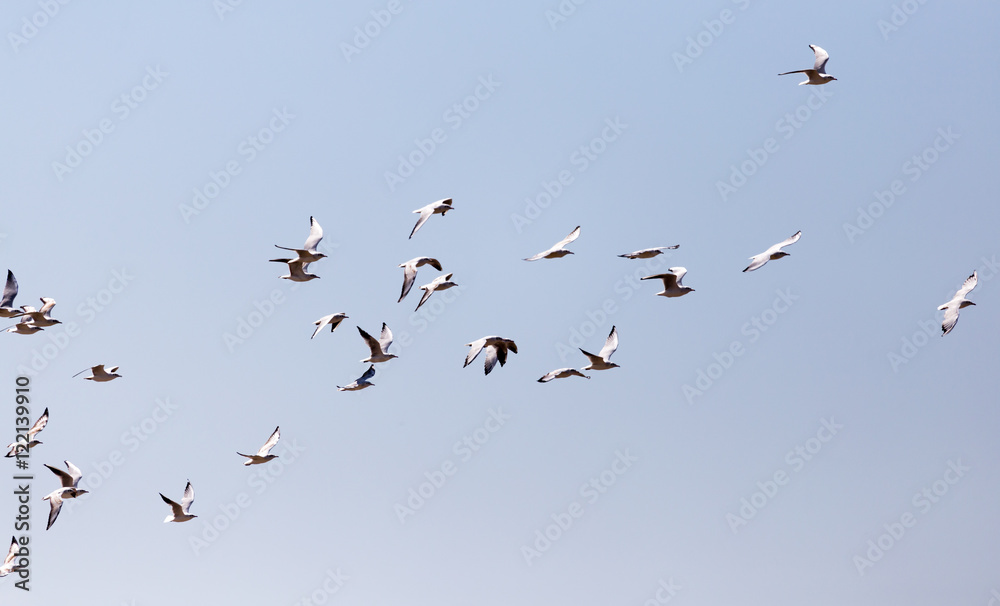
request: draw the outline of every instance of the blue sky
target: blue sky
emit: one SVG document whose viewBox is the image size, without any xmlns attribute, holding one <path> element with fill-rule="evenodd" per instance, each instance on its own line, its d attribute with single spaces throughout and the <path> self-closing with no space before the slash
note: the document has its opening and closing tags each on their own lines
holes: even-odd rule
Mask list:
<svg viewBox="0 0 1000 606">
<path fill-rule="evenodd" d="M 29 375 L 32 421 L 48 406 L 51 418 L 31 459 L 30 564 L 30 594 L 0 579 L 5 603 L 51 603 L 72 587 L 80 604 L 270 603 L 409 604 L 885 604 L 988 603 L 1000 590 L 997 508 L 1000 492 L 995 407 L 1000 214 L 994 204 L 997 83 L 983 69 L 1000 11 L 994 3 L 872 2 L 559 3 L 294 3 L 67 3 L 17 0 L 4 10 L 2 196 L 0 255 L 20 282 L 19 306 L 52 296 L 61 325 L 30 336 L 6 335 L 0 358 L 13 436 L 15 377 Z M 322 278 L 298 286 L 283 279 L 274 244 L 301 246 L 312 215 L 323 225 L 325 259 L 309 267 Z M 436 257 L 460 287 L 436 294 L 416 314 L 417 288 L 398 304 L 402 262 L 421 255 Z M 65 460 L 80 466 L 89 494 L 68 505 L 48 532 L 44 496 L 58 485 L 43 465 Z M 395 332 L 397 360 L 379 366 L 369 390 L 337 392 L 367 369 L 356 325 L 375 335 L 383 321 Z M 613 325 L 621 336 L 614 369 L 539 385 L 549 370 L 587 363 L 576 347 L 597 351 Z M 462 369 L 467 343 L 488 334 L 515 339 L 519 351 L 486 377 L 479 360 Z M 975 269 L 981 279 L 955 330 L 942 339 L 937 310 Z M 811 43 L 827 49 L 835 82 L 816 88 L 777 73 L 812 67 Z M 675 300 L 655 296 L 661 284 L 638 279 L 677 266 L 695 292 Z M 157 492 L 178 500 L 188 479 L 197 492 L 190 523 L 162 524 L 167 511 Z M 244 468 L 236 452 L 255 451 L 278 424 L 283 435 L 271 464 Z M 742 274 L 748 258 L 801 229 L 786 258 Z M 453 198 L 455 211 L 431 218 L 411 240 L 413 210 L 441 198 Z M 525 263 L 579 225 L 582 233 L 566 258 Z M 96 364 L 118 365 L 123 378 L 99 385 L 71 375 Z M 338 311 L 350 318 L 310 340 L 315 319 Z M 638 248 L 681 246 L 649 261 L 617 258 Z M 13 465 L 0 520 L 17 516 Z M 439 274 L 424 266 L 417 287 Z"/>
</svg>

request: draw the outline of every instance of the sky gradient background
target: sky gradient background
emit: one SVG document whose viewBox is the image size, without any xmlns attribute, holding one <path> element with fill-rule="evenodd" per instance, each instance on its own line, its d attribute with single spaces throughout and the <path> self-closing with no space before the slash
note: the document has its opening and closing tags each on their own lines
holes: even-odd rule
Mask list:
<svg viewBox="0 0 1000 606">
<path fill-rule="evenodd" d="M 74 604 L 299 603 L 304 598 L 342 604 L 647 604 L 673 582 L 676 604 L 986 604 L 1000 587 L 1000 495 L 996 355 L 1000 319 L 1000 215 L 995 202 L 998 85 L 987 71 L 1000 10 L 996 3 L 891 2 L 539 3 L 241 3 L 105 2 L 98 6 L 20 1 L 5 4 L 0 163 L 0 257 L 21 283 L 17 306 L 52 296 L 60 325 L 31 336 L 4 334 L 0 360 L 8 433 L 13 434 L 15 377 L 31 370 L 32 421 L 48 406 L 51 419 L 32 454 L 31 594 L 0 580 L 4 604 L 53 603 L 72 589 Z M 327 258 L 309 268 L 323 278 L 297 286 L 283 279 L 274 244 L 301 246 L 312 215 L 324 226 Z M 437 294 L 416 314 L 419 288 L 439 273 L 424 266 L 409 297 L 397 305 L 402 262 L 422 254 L 438 258 L 461 287 Z M 59 484 L 43 466 L 67 459 L 81 467 L 89 494 L 68 505 L 48 532 L 44 496 Z M 398 360 L 378 366 L 372 389 L 336 392 L 368 368 L 356 325 L 375 335 L 384 321 L 395 331 Z M 598 351 L 613 324 L 621 334 L 616 369 L 540 385 L 535 380 L 552 369 L 586 364 L 576 347 Z M 520 350 L 485 378 L 481 358 L 464 370 L 465 344 L 488 334 L 512 338 Z M 981 278 L 954 332 L 941 339 L 937 310 L 975 269 Z M 811 43 L 827 49 L 835 82 L 816 88 L 776 73 L 812 67 Z M 655 297 L 661 285 L 636 278 L 684 265 L 693 293 L 678 299 Z M 165 525 L 160 492 L 178 501 L 188 479 L 196 490 L 193 522 Z M 801 229 L 789 257 L 744 275 L 747 259 Z M 255 452 L 277 424 L 283 432 L 272 463 L 248 468 L 234 452 Z M 431 218 L 410 241 L 414 209 L 451 196 L 455 211 Z M 869 567 L 857 561 L 908 513 L 912 522 Z M 524 263 L 582 225 L 571 257 Z M 103 385 L 70 376 L 99 362 L 119 366 L 123 378 Z M 399 509 L 444 467 L 455 472 L 407 515 Z M 638 248 L 677 245 L 681 248 L 646 262 L 615 257 Z M 351 318 L 310 340 L 313 320 L 338 311 Z M 10 463 L 0 518 L 13 521 L 17 507 Z M 580 488 L 601 475 L 611 486 L 596 494 Z M 391 180 L 411 153 L 421 164 Z M 741 506 L 767 501 L 752 517 Z"/>
</svg>

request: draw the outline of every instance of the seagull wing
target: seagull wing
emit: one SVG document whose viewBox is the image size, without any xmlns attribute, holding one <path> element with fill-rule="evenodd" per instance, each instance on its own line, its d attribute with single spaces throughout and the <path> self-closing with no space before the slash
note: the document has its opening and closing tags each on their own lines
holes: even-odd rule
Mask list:
<svg viewBox="0 0 1000 606">
<path fill-rule="evenodd" d="M 0 303 L 0 308 L 12 308 L 14 299 L 18 293 L 18 284 L 11 270 L 8 270 L 7 278 Z"/>
<path fill-rule="evenodd" d="M 317 327 L 314 332 L 310 338 L 314 338 L 331 320 L 333 316 L 325 316 L 314 322 Z"/>
<path fill-rule="evenodd" d="M 954 328 L 958 321 L 960 308 L 957 304 L 950 303 L 943 306 L 945 312 L 942 324 L 942 336 L 946 335 Z"/>
<path fill-rule="evenodd" d="M 583 353 L 589 360 L 591 365 L 596 365 L 600 364 L 604 361 L 602 357 L 597 355 L 592 354 L 580 348 L 581 353 Z"/>
<path fill-rule="evenodd" d="M 7 569 L 9 565 L 17 555 L 17 551 L 19 550 L 18 545 L 16 538 L 12 536 L 12 541 L 10 547 L 6 556 L 3 562 L 2 568 Z"/>
<path fill-rule="evenodd" d="M 681 282 L 683 277 L 685 276 L 687 272 L 686 268 L 682 267 L 677 267 L 673 268 L 669 268 L 675 277 L 675 283 L 678 287 L 682 286 Z"/>
<path fill-rule="evenodd" d="M 416 264 L 418 267 L 425 264 L 429 264 L 437 270 L 441 271 L 443 270 L 442 266 L 438 260 L 434 258 L 426 257 L 420 257 Z"/>
<path fill-rule="evenodd" d="M 323 237 L 323 231 L 319 223 L 312 217 L 310 217 L 310 232 L 305 242 L 304 247 L 308 252 L 315 252 L 316 248 Z"/>
<path fill-rule="evenodd" d="M 660 274 L 652 275 L 640 278 L 641 280 L 654 279 L 661 279 L 663 282 L 665 290 L 669 290 L 674 287 L 677 283 L 677 275 L 672 273 L 664 273 Z"/>
<path fill-rule="evenodd" d="M 63 493 L 63 489 L 59 489 L 44 497 L 43 500 L 50 500 L 50 511 L 46 530 L 48 530 L 55 522 L 61 510 L 63 503 L 62 495 Z"/>
<path fill-rule="evenodd" d="M 965 298 L 976 286 L 978 282 L 978 275 L 976 270 L 974 273 L 967 278 L 960 289 L 956 292 L 956 298 Z"/>
<path fill-rule="evenodd" d="M 380 346 L 383 352 L 388 353 L 388 350 L 391 345 L 393 341 L 393 335 L 390 329 L 388 328 L 386 323 L 383 323 L 383 325 L 379 341 Z"/>
<path fill-rule="evenodd" d="M 372 356 L 379 356 L 383 354 L 381 344 L 375 338 L 359 327 L 358 328 L 359 332 L 369 348 Z"/>
<path fill-rule="evenodd" d="M 51 470 L 55 474 L 59 477 L 62 487 L 68 487 L 72 488 L 74 485 L 74 480 L 72 476 L 68 473 L 60 469 L 51 466 L 45 463 L 44 466 Z"/>
<path fill-rule="evenodd" d="M 479 354 L 486 342 L 486 338 L 482 338 L 467 344 L 471 348 L 467 355 L 463 368 L 469 365 Z"/>
<path fill-rule="evenodd" d="M 365 382 L 374 377 L 375 373 L 375 367 L 373 363 L 358 380 L 358 382 Z"/>
<path fill-rule="evenodd" d="M 43 304 L 39 311 L 41 313 L 48 319 L 51 309 L 57 304 L 55 300 L 51 298 L 41 297 L 40 300 Z"/>
<path fill-rule="evenodd" d="M 64 486 L 71 487 L 75 488 L 78 484 L 82 476 L 82 471 L 66 459 L 65 463 L 69 472 L 68 475 L 71 479 L 71 484 L 67 485 L 64 484 Z"/>
<path fill-rule="evenodd" d="M 763 253 L 761 253 L 750 258 L 751 262 L 743 271 L 744 272 L 753 271 L 757 269 L 766 264 L 770 257 L 770 252 L 766 251 Z"/>
<path fill-rule="evenodd" d="M 484 366 L 485 374 L 488 375 L 494 368 L 498 360 L 498 352 L 501 348 L 498 346 L 488 346 L 486 349 L 486 354 Z"/>
<path fill-rule="evenodd" d="M 619 340 L 617 331 L 614 325 L 600 353 L 600 356 L 603 360 L 608 361 L 618 348 Z"/>
<path fill-rule="evenodd" d="M 33 437 L 37 434 L 44 429 L 48 422 L 49 416 L 48 409 L 46 408 L 43 413 L 36 421 L 34 425 L 29 429 L 28 434 L 28 441 L 30 442 Z"/>
<path fill-rule="evenodd" d="M 419 288 L 425 291 L 415 310 L 415 311 L 419 309 L 428 299 L 434 291 L 436 286 L 436 282 L 432 282 Z"/>
<path fill-rule="evenodd" d="M 195 497 L 193 487 L 189 481 L 188 481 L 185 488 L 181 502 L 181 509 L 184 514 L 189 514 L 190 508 L 194 501 Z"/>
<path fill-rule="evenodd" d="M 805 73 L 807 74 L 815 72 L 815 70 L 794 70 L 796 71 L 791 71 L 777 74 L 780 76 L 781 75 L 785 75 L 797 73 Z"/>
<path fill-rule="evenodd" d="M 768 250 L 770 254 L 779 251 L 784 247 L 796 243 L 800 239 L 801 235 L 801 231 L 797 231 L 794 235 L 779 243 L 774 245 Z"/>
<path fill-rule="evenodd" d="M 574 241 L 579 237 L 580 233 L 580 226 L 577 226 L 569 235 L 554 246 L 553 249 L 557 249 L 562 248 L 568 244 Z"/>
<path fill-rule="evenodd" d="M 408 262 L 403 265 L 404 273 L 404 280 L 400 297 L 397 302 L 401 302 L 406 296 L 412 288 L 417 274 L 416 266 L 411 264 L 412 263 Z"/>
<path fill-rule="evenodd" d="M 278 426 L 274 431 L 263 446 L 258 450 L 257 455 L 262 457 L 266 457 L 271 449 L 276 445 L 280 437 L 279 428 Z"/>
<path fill-rule="evenodd" d="M 420 215 L 409 237 L 410 239 L 414 235 L 433 213 L 432 205 L 427 206 L 412 212 L 419 212 Z"/>
<path fill-rule="evenodd" d="M 825 74 L 825 66 L 829 58 L 828 53 L 823 49 L 815 45 L 810 45 L 810 48 L 814 51 L 815 59 L 814 70 L 821 74 Z"/>
<path fill-rule="evenodd" d="M 172 510 L 175 517 L 178 517 L 184 514 L 182 506 L 174 501 L 166 497 L 160 492 L 161 499 L 170 506 Z"/>
</svg>

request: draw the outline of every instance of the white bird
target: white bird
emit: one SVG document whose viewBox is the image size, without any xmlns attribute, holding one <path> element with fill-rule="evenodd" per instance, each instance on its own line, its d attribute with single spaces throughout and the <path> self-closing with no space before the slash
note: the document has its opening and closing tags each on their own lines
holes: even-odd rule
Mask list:
<svg viewBox="0 0 1000 606">
<path fill-rule="evenodd" d="M 642 259 L 651 258 L 664 253 L 667 250 L 671 250 L 679 248 L 679 245 L 673 245 L 675 246 L 647 248 L 626 254 L 618 255 L 620 257 L 630 259 Z"/>
<path fill-rule="evenodd" d="M 8 270 L 7 278 L 0 302 L 0 317 L 5 318 L 18 317 L 23 313 L 12 306 L 14 299 L 18 293 L 18 284 L 11 270 Z"/>
<path fill-rule="evenodd" d="M 185 488 L 180 505 L 160 493 L 161 499 L 171 507 L 172 513 L 165 518 L 164 523 L 171 522 L 186 522 L 198 516 L 190 514 L 190 508 L 193 503 L 195 497 L 193 488 L 189 480 Z"/>
<path fill-rule="evenodd" d="M 357 327 L 360 334 L 366 343 L 370 350 L 370 356 L 360 361 L 366 363 L 379 363 L 386 362 L 398 356 L 387 352 L 392 343 L 393 337 L 391 330 L 383 323 L 380 339 L 377 340 L 361 328 Z"/>
<path fill-rule="evenodd" d="M 75 377 L 89 370 L 93 373 L 91 377 L 85 377 L 86 380 L 92 380 L 96 382 L 106 382 L 122 376 L 117 374 L 118 366 L 114 366 L 106 370 L 105 369 L 103 364 L 99 364 L 88 369 L 85 369 L 72 376 Z"/>
<path fill-rule="evenodd" d="M 956 293 L 952 299 L 946 303 L 939 306 L 937 310 L 944 310 L 944 317 L 942 325 L 942 336 L 948 334 L 955 326 L 959 317 L 959 310 L 965 307 L 976 304 L 964 298 L 976 287 L 978 280 L 978 275 L 976 270 L 972 275 L 967 278 L 960 289 Z"/>
<path fill-rule="evenodd" d="M 579 376 L 590 380 L 590 377 L 573 368 L 562 368 L 560 369 L 554 370 L 546 374 L 537 381 L 543 383 L 548 382 L 554 379 L 565 378 L 573 376 Z"/>
<path fill-rule="evenodd" d="M 794 235 L 783 241 L 772 246 L 765 251 L 750 258 L 751 262 L 742 272 L 753 271 L 763 266 L 769 260 L 775 260 L 789 255 L 789 253 L 784 252 L 780 249 L 795 243 L 801 238 L 801 231 L 797 231 Z"/>
<path fill-rule="evenodd" d="M 419 213 L 420 215 L 409 237 L 410 239 L 433 214 L 440 214 L 443 216 L 450 210 L 452 210 L 452 199 L 448 198 L 434 202 L 411 212 L 415 213 Z"/>
<path fill-rule="evenodd" d="M 375 385 L 369 381 L 375 374 L 375 367 L 373 363 L 363 375 L 353 382 L 343 387 L 339 386 L 337 387 L 338 391 L 350 391 L 359 390 Z"/>
<path fill-rule="evenodd" d="M 48 530 L 55 522 L 61 510 L 64 500 L 70 498 L 75 498 L 83 494 L 88 494 L 86 490 L 69 487 L 61 487 L 46 495 L 42 500 L 49 500 L 50 504 L 50 511 L 46 530 Z"/>
<path fill-rule="evenodd" d="M 517 351 L 517 347 L 514 341 L 496 336 L 487 336 L 467 344 L 465 344 L 471 348 L 467 355 L 463 368 L 469 365 L 479 354 L 485 347 L 486 355 L 484 367 L 486 376 L 490 373 L 498 361 L 502 367 L 506 362 L 508 350 L 516 355 Z"/>
<path fill-rule="evenodd" d="M 13 572 L 21 570 L 23 567 L 14 565 L 14 560 L 18 553 L 19 549 L 17 539 L 12 535 L 12 540 L 7 554 L 0 568 L 0 577 L 7 576 Z"/>
<path fill-rule="evenodd" d="M 306 272 L 310 264 L 297 259 L 272 259 L 271 262 L 278 262 L 287 263 L 289 268 L 289 274 L 278 277 L 296 282 L 307 282 L 313 279 L 321 278 L 317 275 Z"/>
<path fill-rule="evenodd" d="M 662 279 L 664 286 L 664 290 L 656 294 L 659 296 L 672 297 L 678 297 L 694 291 L 695 289 L 682 285 L 681 281 L 683 277 L 687 272 L 686 268 L 682 267 L 668 268 L 668 273 L 658 274 L 640 278 L 641 280 L 654 279 Z"/>
<path fill-rule="evenodd" d="M 435 291 L 445 290 L 458 285 L 450 280 L 453 275 L 454 274 L 450 273 L 445 275 L 436 277 L 431 283 L 421 286 L 420 289 L 425 291 L 415 311 L 419 309 Z"/>
<path fill-rule="evenodd" d="M 302 249 L 291 248 L 275 245 L 277 248 L 296 252 L 298 256 L 297 261 L 307 264 L 314 262 L 328 256 L 317 251 L 317 247 L 323 236 L 323 230 L 317 221 L 311 215 L 310 220 L 310 232 Z"/>
<path fill-rule="evenodd" d="M 579 350 L 589 359 L 590 363 L 580 370 L 604 370 L 619 367 L 619 365 L 609 362 L 610 358 L 618 348 L 619 340 L 615 325 L 613 326 L 599 355 L 592 354 L 582 349 Z"/>
<path fill-rule="evenodd" d="M 43 327 L 49 327 L 57 324 L 61 324 L 61 322 L 52 318 L 50 314 L 52 309 L 56 304 L 55 299 L 42 297 L 40 299 L 43 304 L 42 308 L 36 311 L 31 308 L 25 308 L 24 319 L 21 321 L 26 321 L 36 326 Z M 30 309 L 33 311 L 26 311 Z"/>
<path fill-rule="evenodd" d="M 277 457 L 278 456 L 269 454 L 270 450 L 276 445 L 280 437 L 278 426 L 274 431 L 262 447 L 257 452 L 255 455 L 247 455 L 237 452 L 238 455 L 250 459 L 244 462 L 245 466 L 265 463 Z"/>
<path fill-rule="evenodd" d="M 559 258 L 573 253 L 564 247 L 578 238 L 580 234 L 580 226 L 577 226 L 568 236 L 550 248 L 524 260 L 529 261 L 533 261 L 545 258 Z"/>
<path fill-rule="evenodd" d="M 82 472 L 68 460 L 64 462 L 69 470 L 68 473 L 57 468 L 45 464 L 45 466 L 60 478 L 61 487 L 42 498 L 50 501 L 50 512 L 46 529 L 48 529 L 53 525 L 57 518 L 61 509 L 64 500 L 70 498 L 75 498 L 89 492 L 77 487 L 82 476 Z"/>
<path fill-rule="evenodd" d="M 404 269 L 404 280 L 400 297 L 397 302 L 401 302 L 405 298 L 415 282 L 418 268 L 426 264 L 430 265 L 439 271 L 442 271 L 442 267 L 439 261 L 433 258 L 427 257 L 417 257 L 397 266 Z"/>
<path fill-rule="evenodd" d="M 831 75 L 825 73 L 825 68 L 826 64 L 829 59 L 828 53 L 823 49 L 815 45 L 809 45 L 815 55 L 815 61 L 814 68 L 810 69 L 793 71 L 777 74 L 780 75 L 786 75 L 796 73 L 803 73 L 807 75 L 808 79 L 798 84 L 803 85 L 821 85 L 837 79 Z"/>
<path fill-rule="evenodd" d="M 334 314 L 327 315 L 313 322 L 317 327 L 311 337 L 312 340 L 325 326 L 330 325 L 332 333 L 335 330 L 343 320 L 349 318 L 343 313 L 336 313 Z"/>
<path fill-rule="evenodd" d="M 43 443 L 33 438 L 44 429 L 47 424 L 49 417 L 48 409 L 46 408 L 43 413 L 36 421 L 27 432 L 26 439 L 22 441 L 16 440 L 8 446 L 9 452 L 4 456 L 8 458 L 14 456 L 18 453 Z"/>
<path fill-rule="evenodd" d="M 23 320 L 3 331 L 5 332 L 11 332 L 20 335 L 32 335 L 41 330 L 45 330 L 40 326 L 36 326 L 27 320 Z M 36 309 L 33 307 L 28 307 L 32 312 Z"/>
</svg>

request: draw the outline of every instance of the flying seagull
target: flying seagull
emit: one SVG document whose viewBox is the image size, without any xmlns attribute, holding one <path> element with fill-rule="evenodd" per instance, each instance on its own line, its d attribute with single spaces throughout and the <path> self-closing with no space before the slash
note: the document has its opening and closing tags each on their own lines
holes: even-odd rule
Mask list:
<svg viewBox="0 0 1000 606">
<path fill-rule="evenodd" d="M 44 429 L 47 424 L 49 417 L 48 409 L 46 408 L 43 413 L 36 421 L 27 432 L 26 439 L 22 441 L 16 440 L 8 446 L 9 452 L 4 456 L 8 458 L 16 455 L 19 451 L 23 452 L 27 448 L 32 448 L 37 445 L 43 443 L 33 438 Z"/>
<path fill-rule="evenodd" d="M 317 252 L 317 247 L 323 236 L 323 230 L 317 221 L 311 215 L 310 220 L 310 232 L 304 244 L 302 249 L 291 248 L 275 245 L 277 248 L 296 252 L 298 256 L 297 261 L 307 264 L 314 262 L 326 257 L 327 255 Z"/>
<path fill-rule="evenodd" d="M 244 462 L 245 466 L 265 463 L 277 457 L 278 456 L 269 454 L 270 450 L 276 445 L 280 437 L 278 426 L 274 431 L 263 446 L 259 449 L 255 455 L 247 455 L 237 452 L 238 455 L 250 459 Z"/>
<path fill-rule="evenodd" d="M 586 366 L 581 370 L 605 370 L 618 367 L 620 366 L 610 362 L 610 357 L 614 354 L 618 347 L 619 343 L 618 335 L 615 326 L 613 326 L 599 355 L 592 354 L 582 349 L 579 350 L 589 359 L 590 363 Z"/>
<path fill-rule="evenodd" d="M 360 334 L 366 343 L 370 350 L 370 356 L 367 358 L 360 361 L 367 363 L 377 363 L 386 362 L 398 356 L 387 352 L 392 343 L 393 336 L 391 331 L 384 322 L 379 340 L 377 340 L 361 328 L 357 327 Z"/>
<path fill-rule="evenodd" d="M 314 338 L 325 326 L 330 325 L 332 333 L 343 320 L 349 318 L 343 313 L 336 313 L 334 314 L 327 315 L 313 322 L 317 327 L 310 338 Z"/>
<path fill-rule="evenodd" d="M 452 210 L 452 199 L 448 198 L 434 202 L 411 212 L 415 213 L 419 213 L 419 217 L 409 237 L 410 239 L 433 214 L 440 214 L 443 216 L 450 210 Z"/>
<path fill-rule="evenodd" d="M 686 268 L 682 267 L 674 267 L 668 269 L 668 273 L 658 274 L 640 278 L 641 280 L 654 279 L 659 279 L 663 280 L 664 290 L 656 294 L 659 296 L 672 297 L 678 297 L 694 291 L 695 289 L 682 285 L 681 280 L 687 272 Z"/>
<path fill-rule="evenodd" d="M 564 247 L 578 238 L 580 234 L 580 226 L 577 226 L 568 236 L 550 248 L 524 260 L 529 261 L 533 261 L 545 258 L 559 258 L 573 253 Z"/>
<path fill-rule="evenodd" d="M 106 370 L 105 369 L 103 364 L 99 364 L 88 369 L 85 369 L 72 376 L 75 377 L 89 370 L 93 373 L 91 377 L 85 377 L 86 380 L 92 380 L 96 382 L 106 382 L 122 376 L 117 374 L 118 366 L 114 366 Z"/>
<path fill-rule="evenodd" d="M 794 235 L 783 241 L 772 246 L 765 251 L 750 258 L 752 262 L 742 272 L 746 272 L 755 270 L 763 266 L 769 260 L 775 260 L 789 255 L 789 253 L 783 252 L 781 249 L 797 242 L 801 236 L 801 231 L 797 231 Z"/>
<path fill-rule="evenodd" d="M 944 310 L 944 317 L 942 325 L 942 336 L 948 334 L 955 326 L 959 319 L 959 309 L 976 304 L 964 298 L 976 287 L 978 280 L 977 270 L 972 275 L 967 278 L 960 289 L 956 293 L 952 299 L 946 303 L 939 306 L 937 310 Z"/>
<path fill-rule="evenodd" d="M 450 281 L 453 274 L 451 273 L 445 275 L 436 277 L 432 282 L 420 287 L 420 289 L 425 291 L 415 311 L 419 309 L 435 291 L 445 290 L 458 285 L 455 283 Z"/>
<path fill-rule="evenodd" d="M 815 45 L 809 45 L 815 55 L 815 63 L 813 69 L 799 70 L 782 73 L 777 75 L 785 75 L 795 73 L 803 73 L 807 75 L 808 79 L 798 84 L 802 85 L 821 85 L 838 79 L 830 75 L 825 72 L 825 67 L 829 57 L 828 53 L 823 49 Z"/>
<path fill-rule="evenodd" d="M 18 334 L 33 334 L 44 329 L 30 322 L 30 318 L 25 315 L 37 311 L 32 306 L 22 306 L 21 311 L 18 313 L 23 317 L 18 323 L 13 326 L 9 327 L 2 332 L 6 332 Z"/>
<path fill-rule="evenodd" d="M 537 381 L 541 383 L 545 383 L 554 380 L 552 379 L 567 378 L 573 376 L 579 376 L 590 380 L 590 377 L 573 368 L 562 368 L 560 369 L 554 370 L 546 374 Z"/>
<path fill-rule="evenodd" d="M 339 386 L 337 387 L 338 391 L 351 391 L 360 390 L 375 385 L 369 381 L 375 374 L 375 367 L 373 363 L 364 374 L 355 381 L 343 387 Z"/>
<path fill-rule="evenodd" d="M 479 354 L 485 347 L 486 355 L 484 367 L 486 376 L 490 373 L 498 361 L 502 367 L 506 362 L 508 350 L 516 355 L 517 351 L 517 347 L 514 341 L 496 336 L 487 336 L 467 344 L 465 344 L 471 348 L 467 355 L 463 368 L 469 365 Z"/>
<path fill-rule="evenodd" d="M 626 254 L 618 255 L 620 257 L 630 259 L 647 259 L 662 254 L 667 250 L 671 250 L 679 248 L 679 245 L 673 245 L 675 246 L 647 248 Z"/>
<path fill-rule="evenodd" d="M 22 315 L 21 311 L 13 307 L 13 303 L 14 299 L 18 293 L 18 284 L 11 270 L 8 270 L 7 278 L 0 301 L 0 317 L 5 318 L 16 317 Z"/>
<path fill-rule="evenodd" d="M 21 321 L 27 321 L 35 326 L 44 327 L 49 327 L 57 324 L 61 324 L 61 322 L 52 318 L 50 314 L 51 310 L 57 303 L 54 299 L 42 297 L 40 299 L 43 304 L 41 309 L 34 311 L 33 308 L 25 308 L 24 319 Z M 30 309 L 33 311 L 26 311 Z"/>
<path fill-rule="evenodd" d="M 307 282 L 313 279 L 321 278 L 320 276 L 306 272 L 310 263 L 302 261 L 298 259 L 272 259 L 271 262 L 276 262 L 287 263 L 289 268 L 289 274 L 278 277 L 296 282 Z"/>
<path fill-rule="evenodd" d="M 65 472 L 57 468 L 45 464 L 45 466 L 58 476 L 61 482 L 61 487 L 42 498 L 50 501 L 50 513 L 48 519 L 47 530 L 54 524 L 60 512 L 64 500 L 70 498 L 75 498 L 83 494 L 87 494 L 88 491 L 77 488 L 78 483 L 82 476 L 82 472 L 74 465 L 67 460 L 65 463 L 69 472 Z"/>
<path fill-rule="evenodd" d="M 14 565 L 14 560 L 18 553 L 19 549 L 17 539 L 12 535 L 12 540 L 7 554 L 0 568 L 0 578 L 8 575 L 15 571 L 20 571 L 23 567 Z"/>
<path fill-rule="evenodd" d="M 172 513 L 165 518 L 164 523 L 171 522 L 186 522 L 198 516 L 189 513 L 190 508 L 193 503 L 195 497 L 193 488 L 189 480 L 185 488 L 180 505 L 160 493 L 161 499 L 171 507 Z"/>
<path fill-rule="evenodd" d="M 404 269 L 404 280 L 400 297 L 397 302 L 401 302 L 405 298 L 415 282 L 418 268 L 426 264 L 430 265 L 439 271 L 442 271 L 442 266 L 438 260 L 430 257 L 417 257 L 397 266 Z"/>
</svg>

